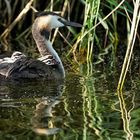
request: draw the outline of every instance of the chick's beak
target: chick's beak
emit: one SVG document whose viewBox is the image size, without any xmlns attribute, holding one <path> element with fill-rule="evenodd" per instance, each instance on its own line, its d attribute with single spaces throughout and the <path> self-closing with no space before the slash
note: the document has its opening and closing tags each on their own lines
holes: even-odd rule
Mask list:
<svg viewBox="0 0 140 140">
<path fill-rule="evenodd" d="M 82 27 L 84 25 L 74 22 L 73 22 L 60 18 L 61 19 L 57 19 L 66 26 L 78 27 Z"/>
</svg>

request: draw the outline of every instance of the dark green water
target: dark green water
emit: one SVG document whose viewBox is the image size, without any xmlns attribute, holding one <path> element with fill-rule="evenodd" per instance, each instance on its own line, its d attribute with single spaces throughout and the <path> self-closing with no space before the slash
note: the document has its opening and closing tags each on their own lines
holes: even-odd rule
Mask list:
<svg viewBox="0 0 140 140">
<path fill-rule="evenodd" d="M 81 65 L 79 68 L 80 70 L 80 74 L 73 74 L 67 73 L 67 75 L 64 83 L 49 83 L 43 82 L 14 85 L 15 86 L 0 86 L 0 140 L 83 140 L 123 140 L 127 139 L 140 140 L 140 81 L 138 77 L 129 77 L 126 82 L 123 93 L 117 95 L 116 92 L 117 83 L 119 78 L 117 74 L 111 73 L 107 70 L 102 69 L 102 68 L 91 71 L 92 68 Z"/>
</svg>

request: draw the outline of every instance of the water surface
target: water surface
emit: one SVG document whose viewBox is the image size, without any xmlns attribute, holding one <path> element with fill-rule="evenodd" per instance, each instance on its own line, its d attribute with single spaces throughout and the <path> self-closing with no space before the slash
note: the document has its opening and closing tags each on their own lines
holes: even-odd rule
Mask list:
<svg viewBox="0 0 140 140">
<path fill-rule="evenodd" d="M 43 139 L 52 140 L 82 140 L 80 139 L 89 140 L 120 140 L 129 139 L 140 140 L 140 130 L 139 126 L 140 122 L 140 101 L 139 97 L 140 85 L 140 81 L 138 77 L 133 77 L 128 79 L 125 85 L 123 93 L 116 94 L 116 90 L 117 84 L 119 77 L 114 73 L 110 73 L 109 69 L 105 69 L 99 68 L 94 70 L 88 66 L 79 65 L 80 73 L 68 73 L 64 82 L 50 83 L 45 81 L 28 83 L 15 85 L 1 85 L 0 90 L 0 139 L 3 140 L 24 140 L 29 139 L 39 140 Z"/>
</svg>

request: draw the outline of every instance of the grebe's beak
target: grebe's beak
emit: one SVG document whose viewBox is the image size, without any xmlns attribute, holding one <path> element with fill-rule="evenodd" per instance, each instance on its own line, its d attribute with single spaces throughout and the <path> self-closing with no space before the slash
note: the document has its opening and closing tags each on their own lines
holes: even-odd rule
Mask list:
<svg viewBox="0 0 140 140">
<path fill-rule="evenodd" d="M 62 24 L 63 22 L 64 26 L 68 26 L 77 27 L 82 27 L 83 25 L 78 23 L 65 20 L 65 19 L 60 18 L 58 19 Z"/>
</svg>

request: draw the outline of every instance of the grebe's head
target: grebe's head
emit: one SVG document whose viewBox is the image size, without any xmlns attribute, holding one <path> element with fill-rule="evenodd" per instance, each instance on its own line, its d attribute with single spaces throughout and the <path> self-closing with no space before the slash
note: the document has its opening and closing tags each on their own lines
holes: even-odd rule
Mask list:
<svg viewBox="0 0 140 140">
<path fill-rule="evenodd" d="M 37 16 L 36 21 L 37 19 L 38 24 L 40 27 L 41 28 L 47 28 L 49 31 L 55 28 L 57 28 L 65 26 L 81 27 L 82 27 L 82 25 L 78 23 L 74 22 L 71 22 L 63 18 L 57 14 L 52 12 L 37 12 Z"/>
<path fill-rule="evenodd" d="M 27 56 L 22 53 L 18 51 L 16 51 L 12 54 L 11 59 L 16 60 L 23 57 L 25 57 Z"/>
<path fill-rule="evenodd" d="M 43 56 L 40 58 L 37 59 L 43 62 L 48 65 L 56 65 L 61 63 L 59 62 L 51 55 L 47 55 Z"/>
</svg>

